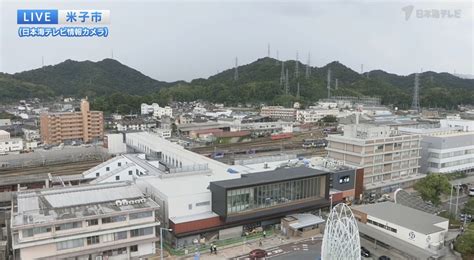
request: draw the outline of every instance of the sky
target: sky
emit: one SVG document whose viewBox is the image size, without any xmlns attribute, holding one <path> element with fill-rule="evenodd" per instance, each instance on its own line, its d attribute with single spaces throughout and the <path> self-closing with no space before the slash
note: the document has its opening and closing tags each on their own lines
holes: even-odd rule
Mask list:
<svg viewBox="0 0 474 260">
<path fill-rule="evenodd" d="M 111 57 L 155 79 L 164 81 L 189 80 L 196 78 L 206 78 L 218 72 L 233 67 L 237 56 L 240 65 L 252 62 L 267 55 L 267 47 L 270 43 L 270 56 L 276 58 L 278 50 L 280 60 L 294 60 L 298 51 L 300 61 L 306 63 L 309 52 L 312 66 L 320 67 L 332 61 L 338 61 L 358 72 L 364 63 L 364 71 L 379 69 L 402 75 L 427 70 L 474 75 L 474 18 L 473 1 L 450 0 L 436 1 L 350 1 L 346 0 L 318 1 L 252 1 L 248 0 L 236 1 L 165 1 L 113 0 L 76 1 L 0 0 L 0 72 L 14 73 L 41 67 L 43 59 L 45 65 L 53 65 L 68 59 L 97 61 Z M 24 38 L 18 37 L 17 9 L 101 9 L 110 10 L 109 36 L 105 38 Z M 433 11 L 459 13 L 459 17 L 448 18 L 418 17 L 416 13 Z M 407 20 L 402 7 L 413 6 L 413 12 Z"/>
</svg>

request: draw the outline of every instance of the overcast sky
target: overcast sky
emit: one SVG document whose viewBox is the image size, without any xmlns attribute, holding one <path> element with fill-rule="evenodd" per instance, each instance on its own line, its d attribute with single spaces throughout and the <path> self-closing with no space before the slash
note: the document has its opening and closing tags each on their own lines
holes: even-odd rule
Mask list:
<svg viewBox="0 0 474 260">
<path fill-rule="evenodd" d="M 233 66 L 235 57 L 239 58 L 239 64 L 245 64 L 267 55 L 267 43 L 271 45 L 271 56 L 275 57 L 278 49 L 280 59 L 295 59 L 297 50 L 301 61 L 306 62 L 308 53 L 311 52 L 311 65 L 319 67 L 336 60 L 359 72 L 360 64 L 364 63 L 364 70 L 382 69 L 397 74 L 408 74 L 422 70 L 444 71 L 452 73 L 474 74 L 474 26 L 472 1 L 305 1 L 155 1 L 106 1 L 102 0 L 88 1 L 59 1 L 1 0 L 0 25 L 0 72 L 13 73 L 40 67 L 43 55 L 45 65 L 57 64 L 67 59 L 96 61 L 111 57 L 112 51 L 115 59 L 155 79 L 169 81 L 206 77 Z M 16 9 L 109 9 L 111 18 L 109 38 L 19 38 L 16 17 Z M 401 8 L 412 4 L 415 10 L 461 10 L 461 18 L 417 18 L 414 12 L 407 21 Z"/>
</svg>

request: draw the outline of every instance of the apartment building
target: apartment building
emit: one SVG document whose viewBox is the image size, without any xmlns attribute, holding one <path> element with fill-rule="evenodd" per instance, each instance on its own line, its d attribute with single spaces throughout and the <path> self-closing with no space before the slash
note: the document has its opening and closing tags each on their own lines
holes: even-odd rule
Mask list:
<svg viewBox="0 0 474 260">
<path fill-rule="evenodd" d="M 126 182 L 113 183 L 21 191 L 14 195 L 11 218 L 12 246 L 15 260 L 46 259 L 78 259 L 82 260 L 95 259 L 137 259 L 155 254 L 157 237 L 156 226 L 161 224 L 155 217 L 155 211 L 160 208 L 152 199 L 143 196 L 142 192 L 134 185 Z"/>
<path fill-rule="evenodd" d="M 80 107 L 81 112 L 42 113 L 40 117 L 40 132 L 42 141 L 46 144 L 55 144 L 76 141 L 81 141 L 86 143 L 98 140 L 102 140 L 104 132 L 103 127 L 104 122 L 103 117 L 103 113 L 100 111 L 91 111 L 89 103 L 86 99 L 82 99 Z"/>
<path fill-rule="evenodd" d="M 284 120 L 293 121 L 296 119 L 296 109 L 292 108 L 286 108 L 282 106 L 265 106 L 261 108 L 261 110 L 260 115 L 265 117 L 265 116 L 269 117 L 273 119 L 280 119 Z"/>
<path fill-rule="evenodd" d="M 401 134 L 387 126 L 381 126 L 365 124 L 355 124 L 345 126 L 343 135 L 331 135 L 327 138 L 328 142 L 327 150 L 329 158 L 343 161 L 346 164 L 355 166 L 360 168 L 364 168 L 364 189 L 384 193 L 393 191 L 397 189 L 411 186 L 424 175 L 419 173 L 420 146 L 421 136 L 416 134 Z"/>
</svg>

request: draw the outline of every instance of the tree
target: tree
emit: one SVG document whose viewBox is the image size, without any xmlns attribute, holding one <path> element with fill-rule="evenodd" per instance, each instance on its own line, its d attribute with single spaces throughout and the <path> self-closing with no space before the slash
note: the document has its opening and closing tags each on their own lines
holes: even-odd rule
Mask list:
<svg viewBox="0 0 474 260">
<path fill-rule="evenodd" d="M 457 239 L 456 240 L 454 246 L 456 251 L 460 252 L 463 256 L 463 259 L 473 259 L 474 253 L 474 224 L 470 224 L 469 226 L 463 234 Z"/>
<path fill-rule="evenodd" d="M 472 197 L 465 205 L 462 211 L 463 213 L 471 215 L 474 215 L 474 200 Z"/>
<path fill-rule="evenodd" d="M 327 123 L 333 123 L 337 122 L 337 118 L 335 116 L 331 115 L 328 115 L 324 117 L 321 120 L 322 122 Z"/>
<path fill-rule="evenodd" d="M 445 175 L 441 174 L 429 174 L 429 175 L 417 182 L 414 187 L 420 194 L 420 195 L 424 201 L 431 201 L 435 205 L 440 205 L 440 194 L 449 194 L 451 186 L 448 179 Z"/>
</svg>

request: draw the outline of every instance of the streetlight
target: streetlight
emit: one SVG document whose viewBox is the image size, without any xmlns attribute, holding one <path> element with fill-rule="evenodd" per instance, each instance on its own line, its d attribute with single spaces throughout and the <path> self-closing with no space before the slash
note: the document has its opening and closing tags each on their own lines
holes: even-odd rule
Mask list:
<svg viewBox="0 0 474 260">
<path fill-rule="evenodd" d="M 160 259 L 163 260 L 163 230 L 170 232 L 174 231 L 172 229 L 164 228 L 160 228 Z"/>
</svg>

